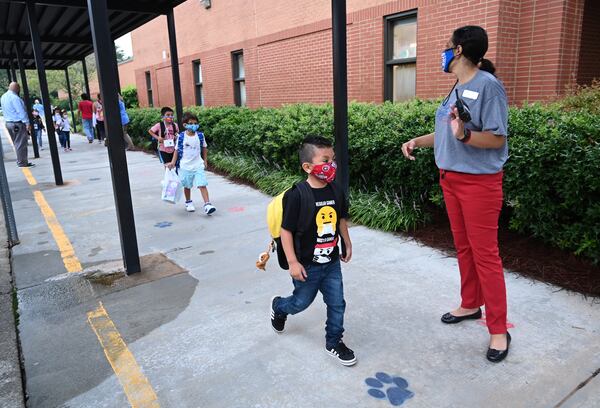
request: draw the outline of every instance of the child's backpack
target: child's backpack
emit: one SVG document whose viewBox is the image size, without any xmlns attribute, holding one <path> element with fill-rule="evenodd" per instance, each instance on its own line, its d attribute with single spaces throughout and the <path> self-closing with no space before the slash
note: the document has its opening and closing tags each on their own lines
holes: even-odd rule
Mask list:
<svg viewBox="0 0 600 408">
<path fill-rule="evenodd" d="M 281 227 L 283 220 L 283 203 L 284 195 L 290 190 L 297 189 L 300 195 L 300 201 L 299 216 L 297 224 L 297 229 L 294 233 L 294 251 L 299 259 L 301 255 L 301 245 L 303 234 L 310 229 L 311 225 L 314 221 L 313 216 L 315 208 L 315 202 L 314 195 L 310 186 L 305 180 L 297 183 L 274 198 L 269 204 L 267 208 L 267 223 L 272 240 L 269 246 L 269 250 L 277 253 L 278 262 L 280 267 L 285 270 L 289 270 L 289 266 L 281 241 Z M 342 190 L 333 183 L 330 185 L 335 195 L 336 205 L 340 208 L 345 199 Z M 260 255 L 259 260 L 256 264 L 258 268 L 264 270 L 269 257 L 267 252 Z M 345 245 L 340 234 L 339 239 L 342 245 L 342 255 L 345 256 Z"/>
<path fill-rule="evenodd" d="M 185 131 L 182 132 L 178 134 L 177 143 L 176 147 L 178 155 L 177 156 L 176 168 L 179 169 L 180 165 L 180 161 L 183 155 L 183 143 L 185 135 Z M 204 136 L 203 132 L 197 131 L 196 133 L 199 139 L 200 143 L 200 153 L 202 156 L 202 151 L 204 143 Z"/>
</svg>

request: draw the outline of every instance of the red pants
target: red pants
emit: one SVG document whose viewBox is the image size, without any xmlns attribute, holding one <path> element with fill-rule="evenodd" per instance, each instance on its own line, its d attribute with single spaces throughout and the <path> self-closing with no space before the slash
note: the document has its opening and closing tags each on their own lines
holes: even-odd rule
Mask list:
<svg viewBox="0 0 600 408">
<path fill-rule="evenodd" d="M 486 320 L 490 334 L 506 334 L 507 307 L 506 302 L 506 291 L 502 263 L 499 255 L 498 242 L 498 221 L 503 199 L 502 184 L 503 172 L 487 175 L 476 175 L 440 170 L 440 183 L 443 190 L 445 202 L 456 249 L 461 278 L 461 286 L 462 308 L 475 309 L 485 304 Z"/>
</svg>

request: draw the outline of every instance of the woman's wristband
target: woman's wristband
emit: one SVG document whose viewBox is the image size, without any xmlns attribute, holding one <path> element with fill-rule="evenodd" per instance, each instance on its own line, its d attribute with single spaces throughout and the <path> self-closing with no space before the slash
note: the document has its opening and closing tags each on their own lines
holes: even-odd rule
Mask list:
<svg viewBox="0 0 600 408">
<path fill-rule="evenodd" d="M 470 129 L 466 128 L 464 128 L 464 134 L 463 138 L 459 139 L 458 140 L 463 143 L 468 143 L 469 139 L 470 141 L 472 131 Z"/>
</svg>

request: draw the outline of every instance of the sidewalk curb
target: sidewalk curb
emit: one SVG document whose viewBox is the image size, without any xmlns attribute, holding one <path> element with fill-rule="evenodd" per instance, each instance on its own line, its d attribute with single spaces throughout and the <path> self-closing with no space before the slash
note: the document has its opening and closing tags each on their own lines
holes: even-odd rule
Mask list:
<svg viewBox="0 0 600 408">
<path fill-rule="evenodd" d="M 13 310 L 14 282 L 12 274 L 12 266 L 11 251 L 8 245 L 8 239 L 4 217 L 0 216 L 0 223 L 0 407 L 25 407 L 24 384 L 22 373 L 21 353 L 17 328 L 15 322 L 15 314 Z"/>
</svg>

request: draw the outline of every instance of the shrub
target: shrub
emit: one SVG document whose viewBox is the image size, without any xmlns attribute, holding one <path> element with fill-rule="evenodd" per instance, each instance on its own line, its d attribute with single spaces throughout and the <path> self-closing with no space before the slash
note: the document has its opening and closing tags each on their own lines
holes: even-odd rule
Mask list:
<svg viewBox="0 0 600 408">
<path fill-rule="evenodd" d="M 130 85 L 122 89 L 121 94 L 123 98 L 123 101 L 127 109 L 138 108 L 139 106 L 138 96 L 136 87 L 134 85 Z"/>
<path fill-rule="evenodd" d="M 600 180 L 598 169 L 600 161 L 600 116 L 592 105 L 579 109 L 565 108 L 576 103 L 567 99 L 545 106 L 537 104 L 510 109 L 509 124 L 510 158 L 506 165 L 504 189 L 510 227 L 522 233 L 532 235 L 561 248 L 600 262 Z M 432 132 L 438 101 L 413 100 L 405 103 L 377 105 L 353 102 L 349 106 L 349 142 L 352 219 L 370 226 L 391 231 L 413 229 L 427 220 L 433 206 L 443 206 L 432 149 L 416 150 L 417 160 L 413 162 L 403 159 L 400 145 L 411 138 Z M 333 114 L 331 105 L 297 104 L 276 109 L 264 108 L 255 110 L 231 107 L 207 108 L 195 107 L 185 108 L 197 114 L 211 149 L 209 160 L 214 166 L 236 177 L 250 181 L 269 194 L 278 193 L 300 176 L 297 149 L 303 137 L 312 133 L 333 137 Z M 130 110 L 130 133 L 137 144 L 148 142 L 147 130 L 160 119 L 159 108 Z"/>
</svg>

